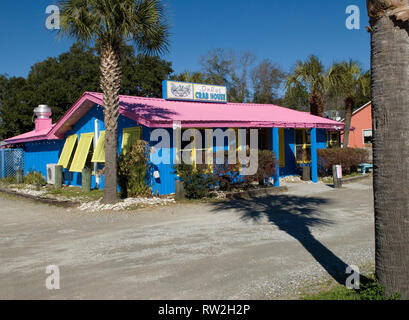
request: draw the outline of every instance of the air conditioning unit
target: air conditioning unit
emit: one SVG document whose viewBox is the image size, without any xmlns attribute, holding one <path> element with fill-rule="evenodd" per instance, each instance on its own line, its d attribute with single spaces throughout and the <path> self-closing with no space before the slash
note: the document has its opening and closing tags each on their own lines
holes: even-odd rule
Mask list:
<svg viewBox="0 0 409 320">
<path fill-rule="evenodd" d="M 57 164 L 47 164 L 47 183 L 53 185 L 55 184 L 55 176 L 56 168 Z"/>
</svg>

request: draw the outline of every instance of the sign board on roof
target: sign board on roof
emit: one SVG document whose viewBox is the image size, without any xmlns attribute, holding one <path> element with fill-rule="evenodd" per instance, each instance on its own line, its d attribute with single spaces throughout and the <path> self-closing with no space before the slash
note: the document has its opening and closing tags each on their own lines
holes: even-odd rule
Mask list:
<svg viewBox="0 0 409 320">
<path fill-rule="evenodd" d="M 225 86 L 210 85 L 190 83 L 174 81 L 163 81 L 163 98 L 167 100 L 173 100 L 196 101 L 204 102 L 223 103 L 227 103 L 227 90 Z"/>
</svg>

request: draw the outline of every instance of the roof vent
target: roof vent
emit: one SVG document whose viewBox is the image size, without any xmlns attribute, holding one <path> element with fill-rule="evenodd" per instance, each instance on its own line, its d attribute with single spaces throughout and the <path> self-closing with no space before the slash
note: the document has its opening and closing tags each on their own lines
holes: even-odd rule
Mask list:
<svg viewBox="0 0 409 320">
<path fill-rule="evenodd" d="M 48 119 L 51 117 L 52 113 L 51 108 L 47 105 L 39 105 L 38 107 L 34 109 L 34 113 L 37 119 Z"/>
<path fill-rule="evenodd" d="M 52 121 L 51 117 L 52 113 L 51 108 L 47 105 L 39 105 L 38 107 L 34 109 L 34 113 L 35 119 L 35 131 L 41 131 L 47 129 L 51 129 L 52 125 Z"/>
</svg>

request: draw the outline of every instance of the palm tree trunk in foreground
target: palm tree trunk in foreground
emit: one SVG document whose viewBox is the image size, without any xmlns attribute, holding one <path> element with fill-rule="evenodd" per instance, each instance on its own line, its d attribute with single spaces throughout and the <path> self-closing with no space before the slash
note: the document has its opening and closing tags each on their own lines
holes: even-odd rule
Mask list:
<svg viewBox="0 0 409 320">
<path fill-rule="evenodd" d="M 119 94 L 121 83 L 122 74 L 120 52 L 119 47 L 114 47 L 111 45 L 103 45 L 101 49 L 101 57 L 100 64 L 101 80 L 100 84 L 104 94 L 104 112 L 105 134 L 105 178 L 104 197 L 103 201 L 106 203 L 115 203 L 118 201 L 117 190 L 117 126 L 119 114 Z"/>
<path fill-rule="evenodd" d="M 374 185 L 375 219 L 376 261 L 376 275 L 381 284 L 386 287 L 387 294 L 400 293 L 404 299 L 409 299 L 409 96 L 408 92 L 409 84 L 409 32 L 408 23 L 400 22 L 391 17 L 383 16 L 371 21 L 372 28 L 371 53 L 373 125 L 374 141 L 373 149 L 374 153 Z"/>
<path fill-rule="evenodd" d="M 344 148 L 348 148 L 349 144 L 349 138 L 351 125 L 353 108 L 354 104 L 354 99 L 351 97 L 347 97 L 345 100 L 345 124 L 344 135 L 343 146 Z"/>
</svg>

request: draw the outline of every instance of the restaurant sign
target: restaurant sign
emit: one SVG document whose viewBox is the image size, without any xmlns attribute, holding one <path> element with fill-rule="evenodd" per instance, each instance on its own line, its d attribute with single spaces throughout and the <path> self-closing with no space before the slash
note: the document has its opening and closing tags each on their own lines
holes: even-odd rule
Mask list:
<svg viewBox="0 0 409 320">
<path fill-rule="evenodd" d="M 227 103 L 227 90 L 225 86 L 210 85 L 173 81 L 169 81 L 165 80 L 167 81 L 163 81 L 163 98 L 167 100 L 177 100 L 205 102 L 222 103 Z"/>
</svg>

